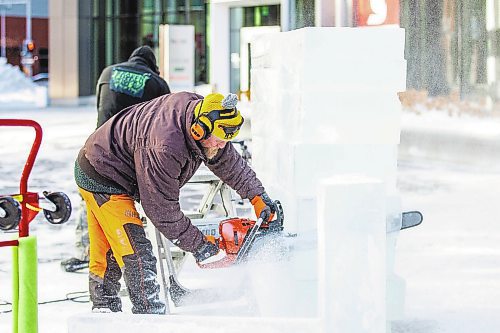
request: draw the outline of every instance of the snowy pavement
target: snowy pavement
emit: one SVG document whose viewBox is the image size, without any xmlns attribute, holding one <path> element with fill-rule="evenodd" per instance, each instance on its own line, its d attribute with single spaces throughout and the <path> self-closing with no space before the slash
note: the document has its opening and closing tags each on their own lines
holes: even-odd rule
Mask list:
<svg viewBox="0 0 500 333">
<path fill-rule="evenodd" d="M 398 172 L 398 186 L 401 192 L 404 210 L 421 210 L 425 221 L 418 227 L 402 231 L 399 236 L 396 257 L 396 272 L 407 281 L 405 318 L 393 324 L 393 332 L 432 333 L 487 333 L 500 331 L 500 320 L 496 318 L 500 310 L 500 224 L 498 220 L 498 199 L 500 195 L 500 173 L 483 168 L 479 174 L 472 165 L 439 162 L 417 158 L 400 161 Z M 63 225 L 49 225 L 40 213 L 31 224 L 31 231 L 38 239 L 39 275 L 39 302 L 44 304 L 39 305 L 39 333 L 67 333 L 67 321 L 72 315 L 90 312 L 90 304 L 74 301 L 85 301 L 86 297 L 77 298 L 73 301 L 60 301 L 67 297 L 80 296 L 87 288 L 87 273 L 66 273 L 60 269 L 60 260 L 73 255 L 74 232 L 77 214 L 78 197 L 73 180 L 73 163 L 78 150 L 95 126 L 96 113 L 94 105 L 36 110 L 0 110 L 0 118 L 24 118 L 38 120 L 44 131 L 42 146 L 29 181 L 29 191 L 55 190 L 63 191 L 70 196 L 75 209 L 70 221 Z M 0 128 L 0 194 L 17 193 L 21 171 L 33 138 L 32 129 Z M 404 114 L 402 122 L 403 129 L 432 122 L 435 133 L 445 129 L 457 133 L 472 126 L 479 131 L 466 130 L 467 134 L 480 139 L 481 128 L 489 129 L 490 138 L 500 132 L 500 125 L 497 120 L 469 118 L 451 119 L 442 114 L 429 113 L 414 119 L 414 114 Z M 12 331 L 10 307 L 7 303 L 11 301 L 11 249 L 0 247 L 0 332 Z M 8 239 L 12 234 L 0 232 L 0 240 Z M 246 332 L 244 326 L 239 332 Z"/>
<path fill-rule="evenodd" d="M 405 311 L 408 319 L 395 325 L 397 332 L 444 332 L 455 333 L 500 332 L 500 322 L 498 315 L 500 308 L 500 231 L 498 199 L 500 195 L 500 174 L 485 172 L 478 174 L 460 168 L 456 169 L 448 165 L 427 163 L 406 165 L 400 162 L 399 173 L 399 186 L 402 196 L 404 209 L 420 209 L 424 215 L 424 222 L 416 228 L 402 231 L 398 240 L 395 271 L 407 281 L 406 307 Z"/>
<path fill-rule="evenodd" d="M 402 122 L 401 143 L 399 149 L 399 157 L 405 159 L 409 157 L 418 159 L 437 160 L 450 163 L 456 166 L 463 165 L 488 172 L 500 172 L 500 120 L 498 116 L 480 118 L 465 114 L 461 115 L 450 116 L 444 111 L 428 111 L 423 114 L 405 113 Z"/>
</svg>

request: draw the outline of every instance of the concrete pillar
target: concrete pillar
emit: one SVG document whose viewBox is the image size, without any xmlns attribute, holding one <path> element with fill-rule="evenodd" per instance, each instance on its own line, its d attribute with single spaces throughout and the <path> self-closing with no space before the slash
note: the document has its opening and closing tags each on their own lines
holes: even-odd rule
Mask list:
<svg viewBox="0 0 500 333">
<path fill-rule="evenodd" d="M 51 0 L 49 3 L 49 47 L 50 51 L 49 60 L 50 75 L 49 86 L 49 98 L 54 99 L 60 99 L 75 98 L 79 95 L 78 72 L 78 0 Z"/>
<path fill-rule="evenodd" d="M 208 38 L 210 51 L 209 56 L 209 82 L 212 86 L 213 90 L 225 94 L 231 92 L 230 81 L 230 8 L 245 7 L 249 7 L 280 4 L 284 7 L 281 10 L 281 23 L 284 31 L 289 30 L 291 20 L 290 15 L 290 1 L 296 1 L 294 0 L 213 0 L 210 3 L 210 26 L 208 34 Z"/>
<path fill-rule="evenodd" d="M 320 27 L 351 27 L 354 25 L 353 18 L 353 9 L 352 0 L 315 0 L 315 26 Z"/>
<path fill-rule="evenodd" d="M 210 4 L 210 28 L 209 32 L 210 52 L 209 81 L 212 85 L 214 90 L 225 95 L 230 92 L 230 66 L 229 23 L 229 5 L 226 3 L 217 3 L 213 1 Z"/>
<path fill-rule="evenodd" d="M 320 26 L 327 27 L 331 27 L 335 26 L 335 0 L 315 0 L 315 26 L 322 27 Z"/>
<path fill-rule="evenodd" d="M 296 1 L 294 0 L 282 0 L 281 3 L 280 11 L 281 23 L 280 21 L 281 27 L 281 31 L 287 31 L 291 30 L 291 1 Z"/>
</svg>

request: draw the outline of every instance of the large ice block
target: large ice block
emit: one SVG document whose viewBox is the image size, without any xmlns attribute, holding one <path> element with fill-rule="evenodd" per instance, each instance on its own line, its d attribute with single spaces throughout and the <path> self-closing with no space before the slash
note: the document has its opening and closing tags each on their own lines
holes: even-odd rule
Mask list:
<svg viewBox="0 0 500 333">
<path fill-rule="evenodd" d="M 404 55 L 404 46 L 405 34 L 404 29 L 396 27 L 357 28 L 345 27 L 308 27 L 282 33 L 267 34 L 256 39 L 252 44 L 252 57 L 256 59 L 252 63 L 252 68 L 267 68 L 280 65 L 285 61 L 292 63 L 299 57 L 310 57 L 319 60 L 325 64 L 329 64 L 332 59 L 348 59 L 365 57 L 386 59 L 390 60 L 398 59 Z M 331 44 L 335 46 L 320 54 L 314 52 Z M 285 59 L 279 57 L 282 55 L 288 55 Z"/>
<path fill-rule="evenodd" d="M 398 191 L 396 190 L 387 194 L 386 209 L 387 213 L 386 242 L 386 277 L 387 281 L 386 290 L 387 310 L 388 332 L 390 332 L 390 321 L 397 320 L 401 320 L 403 317 L 406 286 L 405 280 L 395 273 L 395 260 L 397 239 L 402 225 L 401 198 Z"/>
<path fill-rule="evenodd" d="M 316 204 L 317 200 L 316 196 L 299 196 L 294 193 L 279 187 L 270 187 L 270 192 L 274 197 L 282 202 L 285 213 L 285 232 L 296 233 L 301 235 L 317 231 L 317 211 Z"/>
<path fill-rule="evenodd" d="M 406 83 L 406 63 L 404 59 L 404 30 L 399 28 L 328 28 L 304 28 L 283 33 L 270 35 L 257 39 L 252 45 L 252 67 L 256 69 L 279 68 L 281 82 L 286 84 L 298 82 L 301 88 L 314 86 L 320 88 L 325 86 L 354 87 L 365 86 L 384 87 L 389 90 L 404 91 Z"/>
<path fill-rule="evenodd" d="M 325 332 L 362 333 L 384 333 L 386 328 L 386 284 L 385 251 L 386 247 L 385 238 L 386 232 L 385 187 L 382 181 L 373 178 L 352 176 L 345 176 L 323 180 L 318 193 L 318 263 L 319 309 Z"/>
<path fill-rule="evenodd" d="M 394 192 L 396 183 L 397 149 L 400 138 L 400 118 L 401 106 L 396 92 L 405 90 L 406 74 L 406 62 L 404 58 L 404 29 L 382 27 L 370 29 L 348 28 L 308 28 L 264 36 L 252 44 L 252 98 L 255 104 L 252 113 L 253 165 L 271 195 L 284 203 L 286 230 L 303 235 L 317 230 L 321 212 L 315 208 L 319 197 L 317 187 L 325 178 L 353 173 L 380 180 L 382 204 L 379 208 L 374 200 L 372 209 L 385 209 L 376 240 L 372 236 L 372 229 L 360 230 L 356 237 L 338 225 L 328 226 L 340 241 L 341 235 L 351 237 L 352 243 L 331 253 L 333 266 L 324 261 L 323 269 L 342 268 L 338 260 L 347 257 L 348 247 L 353 245 L 355 262 L 350 271 L 363 285 L 380 284 L 384 287 L 368 294 L 372 299 L 364 300 L 359 297 L 355 300 L 374 322 L 373 329 L 382 332 L 386 319 L 396 319 L 404 299 L 404 283 L 394 272 L 394 255 L 397 230 L 400 225 L 400 206 L 391 204 L 399 199 L 399 194 Z M 361 206 L 353 209 L 351 217 L 341 209 L 335 213 L 346 218 L 356 218 L 365 207 L 362 202 L 350 202 Z M 340 327 L 362 332 L 366 327 L 349 326 L 347 321 L 342 322 L 341 318 L 335 322 L 336 331 L 343 331 Z M 360 314 L 354 303 L 349 303 L 350 309 L 336 314 L 353 317 Z M 369 240 L 370 252 L 364 251 L 360 239 Z M 366 264 L 373 274 L 365 275 L 361 263 Z M 367 261 L 374 253 L 378 259 L 373 263 Z M 320 312 L 325 310 L 326 303 L 319 303 Z M 354 182 L 352 190 L 356 191 L 358 185 Z M 329 209 L 336 210 L 338 206 L 330 205 Z M 362 323 L 371 322 L 364 316 Z M 331 324 L 325 331 L 333 331 Z M 345 293 L 356 291 L 346 288 Z M 348 193 L 352 187 L 345 185 Z M 320 248 L 320 258 L 325 255 Z M 267 165 L 274 159 L 274 166 Z M 340 285 L 344 280 L 335 280 Z"/>
<path fill-rule="evenodd" d="M 347 173 L 354 173 L 367 175 L 382 179 L 390 189 L 396 188 L 397 154 L 397 145 L 359 144 L 319 144 L 297 143 L 255 137 L 253 141 L 253 168 L 266 184 L 273 183 L 299 196 L 315 196 L 318 183 L 321 179 Z"/>
<path fill-rule="evenodd" d="M 395 91 L 392 94 L 359 90 L 351 92 L 339 91 L 325 89 L 317 90 L 305 89 L 301 92 L 288 92 L 284 90 L 275 96 L 269 95 L 270 101 L 256 101 L 252 109 L 252 137 L 266 137 L 271 136 L 275 139 L 306 143 L 398 144 L 400 139 L 400 128 L 401 104 Z"/>
<path fill-rule="evenodd" d="M 249 287 L 252 292 L 257 307 L 261 316 L 268 317 L 317 317 L 317 297 L 318 293 L 317 274 L 317 236 L 313 234 L 303 234 L 296 237 L 291 237 L 281 240 L 281 242 L 288 242 L 292 248 L 289 252 L 284 253 L 271 249 L 263 249 L 260 253 L 256 253 L 256 257 L 263 257 L 267 254 L 274 252 L 285 257 L 280 260 L 271 260 L 267 262 L 253 262 L 248 275 Z"/>
<path fill-rule="evenodd" d="M 404 58 L 404 30 L 397 28 L 376 28 L 370 29 L 348 28 L 305 28 L 284 33 L 270 34 L 257 39 L 252 45 L 252 97 L 254 104 L 252 115 L 252 135 L 304 143 L 399 144 L 400 113 L 401 105 L 396 92 L 405 90 L 406 74 L 406 62 Z"/>
</svg>

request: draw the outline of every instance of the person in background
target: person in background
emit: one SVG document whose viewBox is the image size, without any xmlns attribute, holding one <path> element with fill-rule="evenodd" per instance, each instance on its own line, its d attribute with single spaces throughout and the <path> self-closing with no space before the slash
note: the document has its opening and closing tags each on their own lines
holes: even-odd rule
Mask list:
<svg viewBox="0 0 500 333">
<path fill-rule="evenodd" d="M 139 201 L 146 215 L 160 232 L 182 250 L 190 252 L 199 264 L 206 263 L 215 258 L 222 259 L 225 254 L 211 239 L 204 236 L 181 211 L 179 200 L 180 189 L 185 185 L 203 162 L 217 176 L 237 192 L 241 197 L 250 199 L 256 214 L 266 222 L 272 219 L 274 212 L 274 205 L 254 172 L 229 141 L 236 137 L 244 120 L 236 107 L 237 99 L 235 95 L 210 94 L 204 98 L 194 93 L 180 92 L 162 96 L 147 102 L 131 106 L 114 116 L 90 136 L 80 151 L 75 164 L 75 181 L 87 205 L 90 243 L 89 289 L 93 312 L 121 312 L 120 285 L 119 280 L 123 274 L 134 313 L 165 313 L 165 305 L 159 298 L 160 287 L 156 279 L 156 262 L 151 243 L 147 238 L 134 202 Z"/>
<path fill-rule="evenodd" d="M 109 66 L 104 69 L 99 77 L 96 89 L 98 117 L 97 122 L 97 128 L 98 128 L 120 111 L 132 105 L 147 101 L 160 96 L 170 93 L 169 87 L 166 81 L 160 77 L 154 52 L 149 46 L 141 46 L 134 50 L 127 61 Z M 82 200 L 79 210 L 79 215 L 76 230 L 76 244 L 77 256 L 62 261 L 61 264 L 66 272 L 73 272 L 89 267 L 89 243 L 86 206 Z"/>
</svg>

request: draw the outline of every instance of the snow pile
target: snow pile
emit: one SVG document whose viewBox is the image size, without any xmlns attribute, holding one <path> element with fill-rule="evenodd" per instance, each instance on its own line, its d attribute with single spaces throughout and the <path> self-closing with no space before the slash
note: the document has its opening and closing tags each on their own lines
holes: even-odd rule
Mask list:
<svg viewBox="0 0 500 333">
<path fill-rule="evenodd" d="M 18 68 L 7 63 L 6 58 L 0 58 L 0 104 L 4 107 L 30 106 L 41 107 L 46 107 L 48 102 L 47 89 L 46 87 L 39 86 L 34 83 L 21 72 Z"/>
</svg>

